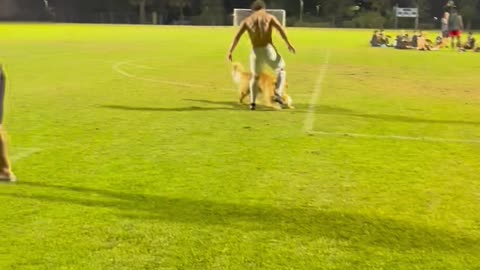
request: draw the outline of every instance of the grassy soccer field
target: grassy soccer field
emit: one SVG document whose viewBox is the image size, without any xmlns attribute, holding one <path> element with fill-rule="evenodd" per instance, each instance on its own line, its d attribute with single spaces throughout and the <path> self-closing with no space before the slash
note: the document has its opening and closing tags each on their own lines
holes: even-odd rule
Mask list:
<svg viewBox="0 0 480 270">
<path fill-rule="evenodd" d="M 2 24 L 0 28 L 0 61 L 7 69 L 8 83 L 5 126 L 8 132 L 10 153 L 19 182 L 15 185 L 0 185 L 0 270 L 21 269 L 299 269 L 480 269 L 480 54 L 447 51 L 423 52 L 368 48 L 369 31 L 288 29 L 299 54 L 290 55 L 277 36 L 278 48 L 287 61 L 289 89 L 296 106 L 295 110 L 274 111 L 263 108 L 253 113 L 238 103 L 225 54 L 236 29 L 182 27 Z M 249 44 L 244 38 L 235 55 L 237 61 L 248 64 Z"/>
</svg>

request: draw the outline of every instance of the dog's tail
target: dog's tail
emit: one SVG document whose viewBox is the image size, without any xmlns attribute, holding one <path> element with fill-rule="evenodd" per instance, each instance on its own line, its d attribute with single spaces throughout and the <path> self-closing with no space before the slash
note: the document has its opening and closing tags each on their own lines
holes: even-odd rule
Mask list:
<svg viewBox="0 0 480 270">
<path fill-rule="evenodd" d="M 244 72 L 244 68 L 242 64 L 237 62 L 234 62 L 232 65 L 233 70 L 236 71 L 240 72 Z"/>
<path fill-rule="evenodd" d="M 237 62 L 232 64 L 232 77 L 234 81 L 234 82 L 239 83 L 240 79 L 240 74 L 244 72 L 244 68 L 243 65 Z"/>
</svg>

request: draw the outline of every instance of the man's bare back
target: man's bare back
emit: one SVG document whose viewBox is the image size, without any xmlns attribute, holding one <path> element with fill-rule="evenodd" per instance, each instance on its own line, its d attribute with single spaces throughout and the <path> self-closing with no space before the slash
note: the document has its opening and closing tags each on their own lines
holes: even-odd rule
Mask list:
<svg viewBox="0 0 480 270">
<path fill-rule="evenodd" d="M 266 9 L 260 9 L 262 10 L 255 11 L 241 23 L 240 28 L 236 35 L 229 51 L 228 57 L 229 61 L 232 61 L 232 55 L 240 39 L 245 32 L 248 32 L 251 43 L 253 48 L 265 47 L 269 45 L 273 45 L 272 38 L 272 30 L 275 29 L 279 32 L 282 38 L 286 43 L 290 52 L 295 53 L 295 49 L 289 41 L 284 29 L 279 21 L 273 16 L 267 13 Z"/>
<path fill-rule="evenodd" d="M 272 43 L 272 26 L 274 23 L 275 17 L 269 14 L 265 10 L 261 10 L 254 13 L 242 22 L 246 28 L 250 38 L 253 47 L 264 47 Z"/>
</svg>

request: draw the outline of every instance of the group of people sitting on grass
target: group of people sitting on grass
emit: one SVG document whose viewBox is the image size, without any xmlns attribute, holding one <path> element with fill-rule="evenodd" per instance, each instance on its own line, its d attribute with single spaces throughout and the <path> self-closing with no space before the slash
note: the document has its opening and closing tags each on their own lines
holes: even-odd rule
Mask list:
<svg viewBox="0 0 480 270">
<path fill-rule="evenodd" d="M 382 30 L 375 30 L 370 40 L 371 47 L 387 48 L 391 47 L 392 48 L 404 50 L 412 49 L 416 50 L 427 51 L 438 50 L 442 48 L 449 48 L 450 38 L 448 37 L 437 36 L 434 42 L 426 36 L 426 34 L 420 31 L 414 31 L 412 36 L 406 33 L 399 34 L 393 39 Z M 469 51 L 480 52 L 480 47 L 476 47 L 476 40 L 472 32 L 469 32 L 467 40 L 465 43 L 460 43 L 456 44 L 458 50 L 464 52 Z"/>
</svg>

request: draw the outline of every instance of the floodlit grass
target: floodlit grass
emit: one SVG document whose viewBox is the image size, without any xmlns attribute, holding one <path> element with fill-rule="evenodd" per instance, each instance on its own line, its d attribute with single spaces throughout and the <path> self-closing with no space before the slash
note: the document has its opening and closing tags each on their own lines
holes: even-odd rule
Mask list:
<svg viewBox="0 0 480 270">
<path fill-rule="evenodd" d="M 367 48 L 370 31 L 289 29 L 292 41 L 298 49 L 298 55 L 289 55 L 277 37 L 278 48 L 284 54 L 288 67 L 289 90 L 298 109 L 289 111 L 262 110 L 253 113 L 238 103 L 225 55 L 235 29 L 181 27 L 0 24 L 0 58 L 8 73 L 6 122 L 14 168 L 20 180 L 18 185 L 0 185 L 0 269 L 406 269 L 480 269 L 480 79 L 478 75 L 480 54 L 446 51 L 434 52 L 401 51 Z M 248 65 L 249 44 L 245 38 L 235 55 L 236 60 Z M 327 71 L 320 88 L 315 88 L 323 64 Z M 305 132 L 305 122 L 311 114 L 314 120 L 310 135 Z M 309 108 L 312 95 L 317 89 L 320 96 Z M 416 141 L 422 138 L 433 138 L 439 141 Z"/>
</svg>

